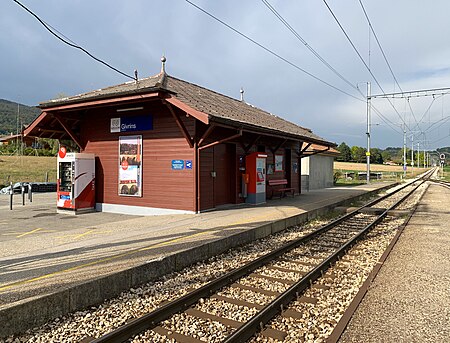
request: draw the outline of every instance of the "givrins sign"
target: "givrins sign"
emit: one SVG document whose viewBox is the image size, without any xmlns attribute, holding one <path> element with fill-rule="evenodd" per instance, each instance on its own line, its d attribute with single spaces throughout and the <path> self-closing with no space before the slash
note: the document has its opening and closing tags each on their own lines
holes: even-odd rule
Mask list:
<svg viewBox="0 0 450 343">
<path fill-rule="evenodd" d="M 146 115 L 144 116 L 138 116 L 115 118 L 111 118 L 111 122 L 110 131 L 112 133 L 118 133 L 127 132 L 142 131 L 153 130 L 153 119 L 152 115 Z"/>
</svg>

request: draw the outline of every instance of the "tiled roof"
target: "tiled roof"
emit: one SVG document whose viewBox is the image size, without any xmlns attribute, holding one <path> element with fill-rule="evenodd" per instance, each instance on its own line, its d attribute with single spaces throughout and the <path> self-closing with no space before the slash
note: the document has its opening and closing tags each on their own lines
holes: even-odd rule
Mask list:
<svg viewBox="0 0 450 343">
<path fill-rule="evenodd" d="M 209 115 L 211 121 L 228 121 L 235 124 L 237 123 L 246 126 L 252 126 L 256 128 L 271 130 L 297 137 L 328 145 L 335 145 L 312 133 L 310 129 L 304 128 L 263 110 L 239 100 L 232 98 L 194 84 L 176 78 L 163 73 L 154 76 L 138 80 L 138 82 L 132 81 L 125 83 L 70 97 L 48 101 L 40 104 L 40 107 L 44 109 L 56 106 L 72 103 L 77 103 L 90 100 L 109 98 L 124 95 L 145 93 L 153 91 L 165 91 L 170 93 L 179 100 L 194 109 Z"/>
<path fill-rule="evenodd" d="M 341 153 L 337 150 L 333 148 L 328 148 L 330 149 L 326 150 L 327 148 L 326 146 L 322 146 L 317 144 L 312 144 L 307 148 L 306 153 L 310 153 L 321 152 L 320 154 L 328 155 L 332 155 L 336 156 L 340 154 Z"/>
</svg>

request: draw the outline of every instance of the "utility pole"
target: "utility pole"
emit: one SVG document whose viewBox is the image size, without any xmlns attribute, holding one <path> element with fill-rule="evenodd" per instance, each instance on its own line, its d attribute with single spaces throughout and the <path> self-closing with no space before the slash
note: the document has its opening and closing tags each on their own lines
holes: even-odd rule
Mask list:
<svg viewBox="0 0 450 343">
<path fill-rule="evenodd" d="M 425 156 L 426 152 L 425 154 L 425 143 L 424 141 L 423 148 L 423 168 L 426 168 L 425 163 L 426 162 L 425 159 L 426 159 Z"/>
<path fill-rule="evenodd" d="M 16 134 L 16 145 L 17 153 L 18 157 L 20 155 L 19 146 L 19 122 L 20 110 L 19 103 L 17 103 L 17 117 Z"/>
<path fill-rule="evenodd" d="M 404 124 L 403 135 L 403 177 L 406 178 L 406 144 L 406 124 Z"/>
<path fill-rule="evenodd" d="M 420 152 L 419 145 L 420 147 L 420 142 L 418 142 L 417 145 L 417 165 L 419 169 L 420 167 Z"/>
<path fill-rule="evenodd" d="M 371 86 L 370 82 L 367 82 L 367 133 L 366 131 L 367 137 L 367 150 L 366 154 L 367 170 L 366 181 L 368 185 L 370 182 L 370 116 L 371 102 L 370 104 L 371 98 Z"/>
<path fill-rule="evenodd" d="M 412 176 L 414 172 L 414 142 L 413 140 L 414 136 L 412 133 L 411 138 L 411 168 L 412 170 L 411 171 Z"/>
</svg>

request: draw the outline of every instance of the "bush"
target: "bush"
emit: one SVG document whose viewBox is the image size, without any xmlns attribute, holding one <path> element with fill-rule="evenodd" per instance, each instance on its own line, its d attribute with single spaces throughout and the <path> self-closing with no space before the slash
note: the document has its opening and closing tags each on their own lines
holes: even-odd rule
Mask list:
<svg viewBox="0 0 450 343">
<path fill-rule="evenodd" d="M 342 172 L 338 171 L 335 171 L 333 177 L 334 182 L 335 186 L 337 182 L 340 178 L 342 178 L 343 175 Z"/>
</svg>

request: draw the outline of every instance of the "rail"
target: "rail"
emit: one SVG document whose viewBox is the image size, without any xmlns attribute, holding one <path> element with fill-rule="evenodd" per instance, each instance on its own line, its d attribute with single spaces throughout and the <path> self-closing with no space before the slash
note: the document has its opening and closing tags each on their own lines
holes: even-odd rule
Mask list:
<svg viewBox="0 0 450 343">
<path fill-rule="evenodd" d="M 249 320 L 240 326 L 226 338 L 225 342 L 244 342 L 257 333 L 268 322 L 318 278 L 369 231 L 386 217 L 389 211 L 395 208 L 411 195 L 418 187 L 428 180 L 432 172 L 432 170 L 410 184 L 405 184 L 391 193 L 374 200 L 296 240 L 290 242 L 283 246 L 268 253 L 241 267 L 234 270 L 187 294 L 168 303 L 145 315 L 132 321 L 97 339 L 86 340 L 85 342 L 123 342 L 144 331 L 154 329 L 162 322 L 177 313 L 185 311 L 195 304 L 202 298 L 208 298 L 223 288 L 231 285 L 236 281 L 251 274 L 255 271 L 296 248 L 328 232 L 337 226 L 357 216 L 363 208 L 372 206 L 414 184 L 411 190 L 379 215 L 367 225 L 357 231 L 330 255 L 285 291 L 264 307 Z"/>
</svg>

